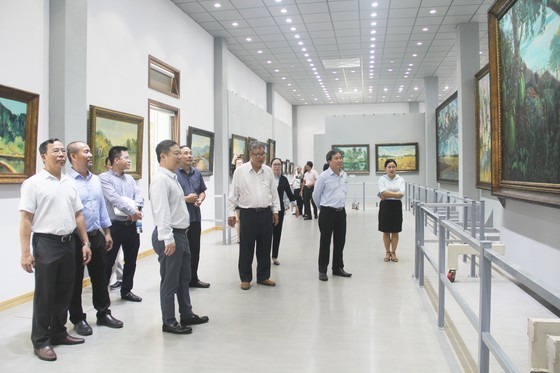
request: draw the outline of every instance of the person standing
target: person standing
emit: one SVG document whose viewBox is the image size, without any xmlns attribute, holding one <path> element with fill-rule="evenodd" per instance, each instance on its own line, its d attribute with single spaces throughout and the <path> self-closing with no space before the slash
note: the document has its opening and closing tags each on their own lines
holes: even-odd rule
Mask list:
<svg viewBox="0 0 560 373">
<path fill-rule="evenodd" d="M 378 230 L 383 233 L 383 241 L 386 252 L 384 260 L 386 262 L 392 261 L 398 263 L 398 258 L 396 255 L 396 251 L 399 240 L 399 234 L 402 230 L 402 223 L 403 219 L 401 198 L 403 198 L 405 191 L 405 183 L 404 178 L 397 174 L 397 162 L 393 159 L 386 159 L 385 164 L 386 174 L 380 177 L 378 182 L 380 203 L 378 217 Z"/>
<path fill-rule="evenodd" d="M 313 207 L 313 213 L 316 220 L 318 216 L 317 211 L 317 206 L 312 197 L 314 191 L 314 187 L 317 180 L 319 176 L 317 172 L 313 168 L 313 162 L 308 161 L 305 167 L 306 171 L 303 178 L 304 180 L 304 185 L 303 196 L 305 212 L 304 220 L 312 220 L 311 209 L 311 204 Z"/>
<path fill-rule="evenodd" d="M 184 193 L 184 198 L 190 217 L 190 224 L 187 234 L 191 256 L 191 278 L 189 286 L 199 288 L 209 288 L 210 284 L 200 280 L 198 276 L 198 270 L 200 255 L 201 231 L 201 214 L 200 207 L 206 197 L 205 192 L 207 188 L 203 178 L 199 170 L 192 166 L 193 161 L 192 150 L 186 146 L 181 146 L 181 161 L 179 169 L 176 172 L 178 181 L 182 188 Z"/>
<path fill-rule="evenodd" d="M 84 207 L 82 211 L 84 218 L 88 239 L 91 244 L 92 255 L 91 260 L 87 266 L 92 286 L 92 299 L 94 307 L 97 311 L 97 324 L 107 326 L 111 328 L 122 328 L 124 323 L 112 316 L 110 309 L 110 301 L 105 272 L 106 264 L 106 252 L 111 249 L 113 243 L 109 228 L 111 224 L 107 211 L 100 180 L 97 176 L 92 174 L 89 170 L 93 164 L 93 156 L 88 145 L 83 142 L 77 141 L 67 145 L 67 153 L 72 167 L 67 175 L 73 179 L 81 201 Z M 81 257 L 81 244 L 75 232 L 76 265 L 75 278 L 72 297 L 69 309 L 70 320 L 74 325 L 74 330 L 80 335 L 92 335 L 92 329 L 88 323 L 82 307 L 82 281 L 84 274 L 84 267 Z"/>
<path fill-rule="evenodd" d="M 239 206 L 241 223 L 240 232 L 240 243 L 238 267 L 242 290 L 249 290 L 252 279 L 252 264 L 256 246 L 257 268 L 257 283 L 266 286 L 276 286 L 275 282 L 270 279 L 270 254 L 273 226 L 278 224 L 280 205 L 278 194 L 272 171 L 268 166 L 264 165 L 266 155 L 263 144 L 259 142 L 250 142 L 249 147 L 250 161 L 238 167 L 234 173 L 228 199 L 228 208 L 229 212 L 228 223 L 233 229 L 236 223 L 235 208 Z"/>
<path fill-rule="evenodd" d="M 143 219 L 141 210 L 144 204 L 144 200 L 134 179 L 123 171 L 130 168 L 131 161 L 128 152 L 128 148 L 121 146 L 114 146 L 109 151 L 109 157 L 111 164 L 111 169 L 99 175 L 108 212 L 112 224 L 110 229 L 113 240 L 113 249 L 107 253 L 106 279 L 109 284 L 115 260 L 122 244 L 124 257 L 123 276 L 121 288 L 121 299 L 134 302 L 141 302 L 142 298 L 132 293 L 137 258 L 140 245 L 140 237 L 136 227 L 136 221 Z M 115 209 L 120 212 L 118 216 L 115 212 Z"/>
<path fill-rule="evenodd" d="M 280 158 L 274 158 L 271 163 L 274 178 L 277 189 L 280 205 L 278 224 L 273 226 L 272 253 L 272 261 L 274 265 L 280 265 L 278 258 L 279 249 L 285 212 L 284 199 L 284 193 L 292 203 L 290 204 L 294 207 L 296 199 L 291 190 L 288 180 L 282 173 L 282 162 Z M 299 210 L 296 205 L 296 217 L 299 217 Z"/>
<path fill-rule="evenodd" d="M 319 270 L 319 279 L 322 281 L 328 281 L 327 271 L 330 255 L 331 236 L 333 239 L 333 252 L 332 273 L 334 276 L 351 277 L 352 275 L 344 270 L 343 253 L 347 226 L 346 217 L 345 204 L 348 186 L 347 175 L 342 169 L 343 161 L 341 154 L 338 150 L 330 150 L 325 157 L 330 167 L 321 173 L 316 183 L 313 198 L 317 206 L 319 206 L 319 213 L 320 243 L 318 264 Z"/>
<path fill-rule="evenodd" d="M 297 207 L 300 213 L 302 213 L 303 209 L 303 200 L 301 196 L 301 188 L 303 176 L 301 170 L 302 169 L 298 166 L 292 178 L 292 180 L 291 184 L 293 188 L 293 193 L 296 198 L 296 201 Z"/>
<path fill-rule="evenodd" d="M 160 166 L 150 186 L 150 196 L 155 227 L 152 236 L 153 247 L 157 254 L 160 265 L 160 302 L 162 313 L 162 332 L 177 334 L 190 334 L 192 330 L 191 325 L 206 323 L 210 319 L 206 316 L 200 317 L 192 312 L 192 308 L 189 291 L 189 285 L 191 273 L 189 242 L 187 236 L 190 222 L 189 213 L 184 202 L 184 193 L 178 181 L 176 172 L 181 162 L 181 150 L 175 142 L 170 140 L 164 140 L 156 146 L 156 155 Z M 177 322 L 175 311 L 175 295 L 179 304 L 180 323 Z"/>
<path fill-rule="evenodd" d="M 121 287 L 122 283 L 123 268 L 122 263 L 120 252 L 120 251 L 118 252 L 115 262 L 113 266 L 112 272 L 115 273 L 116 280 L 114 284 L 110 285 L 110 289 L 113 290 Z M 107 171 L 111 169 L 112 168 L 111 163 L 111 162 L 108 156 L 105 159 L 105 170 Z"/>
<path fill-rule="evenodd" d="M 84 339 L 70 336 L 66 330 L 67 313 L 71 298 L 75 274 L 75 241 L 74 229 L 81 241 L 80 257 L 86 265 L 91 259 L 90 243 L 87 236 L 82 211 L 83 207 L 75 186 L 70 178 L 61 172 L 66 162 L 66 149 L 60 140 L 55 138 L 44 141 L 39 147 L 39 152 L 44 165 L 43 170 L 24 181 L 21 187 L 21 197 L 18 209 L 21 213 L 20 229 L 21 265 L 26 272 L 31 273 L 35 270 L 35 290 L 34 294 L 31 338 L 35 354 L 40 360 L 51 361 L 57 360 L 57 355 L 51 346 L 60 345 L 71 345 L 84 343 Z M 30 248 L 32 242 L 33 255 Z"/>
</svg>

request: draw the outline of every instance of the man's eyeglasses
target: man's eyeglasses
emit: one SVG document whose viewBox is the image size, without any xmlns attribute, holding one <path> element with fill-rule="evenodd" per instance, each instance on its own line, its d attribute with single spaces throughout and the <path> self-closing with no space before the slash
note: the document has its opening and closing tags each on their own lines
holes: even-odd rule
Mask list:
<svg viewBox="0 0 560 373">
<path fill-rule="evenodd" d="M 249 153 L 252 155 L 256 157 L 262 157 L 260 158 L 266 157 L 266 153 Z"/>
</svg>

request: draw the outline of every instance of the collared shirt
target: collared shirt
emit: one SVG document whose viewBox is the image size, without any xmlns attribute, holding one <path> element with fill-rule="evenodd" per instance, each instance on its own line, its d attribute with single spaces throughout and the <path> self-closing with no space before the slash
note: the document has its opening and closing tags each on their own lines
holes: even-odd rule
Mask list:
<svg viewBox="0 0 560 373">
<path fill-rule="evenodd" d="M 329 167 L 327 170 L 323 171 L 316 182 L 312 196 L 318 209 L 322 206 L 337 208 L 341 208 L 345 207 L 345 204 L 348 186 L 347 175 L 343 170 L 340 170 L 340 174 L 338 175 Z"/>
<path fill-rule="evenodd" d="M 127 197 L 135 201 L 137 207 L 144 207 L 144 200 L 137 185 L 135 180 L 129 175 L 125 173 L 120 176 L 112 170 L 109 170 L 99 175 L 107 208 L 107 211 L 111 220 L 127 221 L 125 217 L 115 215 L 114 208 L 115 207 L 132 217 L 137 211 L 127 203 L 122 197 Z"/>
<path fill-rule="evenodd" d="M 393 192 L 398 192 L 405 193 L 405 182 L 403 178 L 397 174 L 393 179 L 389 178 L 386 174 L 379 178 L 378 184 L 379 186 L 379 194 L 386 190 Z M 385 198 L 388 199 L 395 200 L 399 198 Z"/>
<path fill-rule="evenodd" d="M 80 199 L 84 207 L 82 211 L 85 220 L 86 230 L 88 233 L 97 230 L 107 228 L 111 226 L 111 221 L 107 212 L 106 204 L 104 199 L 102 186 L 98 176 L 94 175 L 88 171 L 87 176 L 85 178 L 75 170 L 72 167 L 68 173 L 69 177 L 73 179 L 79 194 Z"/>
<path fill-rule="evenodd" d="M 307 171 L 304 175 L 304 185 L 306 186 L 310 185 L 315 181 L 316 183 L 317 179 L 318 181 L 319 175 L 315 169 L 311 169 L 313 170 Z"/>
<path fill-rule="evenodd" d="M 293 189 L 300 189 L 301 185 L 301 181 L 303 177 L 302 176 L 301 174 L 296 174 L 298 175 L 294 175 L 292 179 L 292 185 Z"/>
<path fill-rule="evenodd" d="M 183 190 L 184 196 L 194 193 L 198 195 L 203 192 L 207 190 L 204 180 L 199 170 L 191 166 L 190 168 L 190 172 L 185 171 L 181 166 L 176 172 L 178 181 L 181 186 Z M 186 203 L 187 207 L 190 217 L 190 222 L 201 221 L 201 213 L 200 208 L 193 203 Z"/>
<path fill-rule="evenodd" d="M 177 179 L 177 175 L 165 168 L 160 166 L 150 186 L 150 195 L 152 211 L 154 223 L 157 227 L 158 239 L 168 245 L 175 242 L 173 234 L 173 229 L 184 229 L 188 228 L 190 224 L 189 214 L 185 204 L 183 191 Z"/>
<path fill-rule="evenodd" d="M 235 216 L 235 207 L 246 208 L 260 208 L 271 207 L 273 213 L 278 213 L 280 209 L 280 204 L 277 189 L 272 170 L 269 166 L 262 165 L 258 172 L 255 172 L 250 162 L 246 162 L 235 170 L 230 188 L 228 199 L 228 204 L 229 216 Z"/>
<path fill-rule="evenodd" d="M 75 213 L 83 209 L 76 187 L 70 178 L 62 173 L 60 180 L 44 169 L 42 171 L 24 181 L 21 187 L 21 197 L 18 209 L 33 214 L 33 218 L 31 230 L 35 233 L 43 233 L 59 235 L 67 235 L 72 233 L 76 227 Z"/>
</svg>

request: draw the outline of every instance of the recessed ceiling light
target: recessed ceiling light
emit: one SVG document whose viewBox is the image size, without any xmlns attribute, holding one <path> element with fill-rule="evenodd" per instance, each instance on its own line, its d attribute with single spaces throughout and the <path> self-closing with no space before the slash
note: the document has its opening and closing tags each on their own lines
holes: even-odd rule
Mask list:
<svg viewBox="0 0 560 373">
<path fill-rule="evenodd" d="M 448 86 L 443 87 L 447 90 L 448 88 L 449 90 L 449 86 Z"/>
<path fill-rule="evenodd" d="M 370 25 L 372 26 L 376 26 L 377 24 L 377 22 L 373 21 L 373 23 L 372 21 Z"/>
<path fill-rule="evenodd" d="M 286 85 L 290 86 L 293 84 L 289 83 Z"/>
<path fill-rule="evenodd" d="M 279 72 L 279 69 L 275 69 L 275 72 Z"/>
<path fill-rule="evenodd" d="M 417 54 L 412 54 L 412 57 L 417 57 Z"/>
<path fill-rule="evenodd" d="M 305 48 L 300 49 L 304 52 L 305 52 L 308 50 Z"/>
<path fill-rule="evenodd" d="M 310 63 L 309 66 L 313 67 L 315 65 L 312 63 Z"/>
<path fill-rule="evenodd" d="M 221 4 L 219 3 L 215 3 L 214 6 L 216 8 L 220 8 L 221 6 Z"/>
<path fill-rule="evenodd" d="M 420 46 L 422 45 L 422 42 L 417 42 L 417 45 Z"/>
<path fill-rule="evenodd" d="M 281 11 L 281 13 L 285 14 L 286 12 L 287 14 L 287 10 L 284 8 L 282 8 Z"/>
<path fill-rule="evenodd" d="M 335 81 L 338 81 L 339 79 L 340 78 L 335 78 Z"/>
<path fill-rule="evenodd" d="M 297 94 L 297 97 L 301 97 L 301 94 Z"/>
<path fill-rule="evenodd" d="M 377 38 L 374 37 L 370 38 L 370 41 L 376 41 L 376 39 Z"/>
<path fill-rule="evenodd" d="M 316 71 L 316 68 L 314 67 L 311 69 L 314 71 Z"/>
<path fill-rule="evenodd" d="M 393 64 L 394 62 L 394 60 L 391 60 L 390 63 Z"/>
<path fill-rule="evenodd" d="M 388 88 L 386 88 L 382 89 L 386 92 L 388 91 Z M 385 97 L 384 95 L 383 97 Z"/>
<path fill-rule="evenodd" d="M 334 71 L 331 73 L 335 74 L 338 72 Z"/>
<path fill-rule="evenodd" d="M 374 2 L 370 5 L 373 7 L 377 7 L 378 5 L 378 3 L 376 2 Z"/>
<path fill-rule="evenodd" d="M 376 45 L 374 44 L 370 44 L 370 45 L 371 48 L 375 48 Z"/>
<path fill-rule="evenodd" d="M 419 88 L 418 87 L 414 87 L 414 89 L 416 92 Z"/>
<path fill-rule="evenodd" d="M 276 3 L 280 3 L 283 1 L 281 0 L 275 0 Z"/>
<path fill-rule="evenodd" d="M 433 9 L 431 11 L 430 9 L 430 14 L 434 14 L 437 13 L 437 10 Z"/>
<path fill-rule="evenodd" d="M 292 31 L 296 31 L 296 27 L 291 27 L 290 30 Z"/>
<path fill-rule="evenodd" d="M 430 30 L 426 27 L 425 27 L 421 29 L 423 30 L 422 31 L 426 32 L 426 31 Z"/>
<path fill-rule="evenodd" d="M 294 89 L 291 91 L 295 92 L 298 90 Z"/>
<path fill-rule="evenodd" d="M 301 38 L 300 37 L 300 36 L 301 35 L 297 34 L 293 36 L 297 39 Z"/>
<path fill-rule="evenodd" d="M 237 27 L 239 24 L 237 22 L 233 22 L 232 25 L 232 26 Z"/>
<path fill-rule="evenodd" d="M 271 64 L 272 62 L 273 61 L 269 60 L 268 59 L 267 64 Z"/>
<path fill-rule="evenodd" d="M 310 54 L 306 53 L 305 52 L 304 57 L 309 57 L 309 55 Z"/>
<path fill-rule="evenodd" d="M 292 19 L 291 18 L 287 18 L 286 21 L 288 23 L 292 23 Z"/>
<path fill-rule="evenodd" d="M 281 77 L 282 81 L 283 80 L 287 79 L 285 77 Z"/>
<path fill-rule="evenodd" d="M 299 40 L 298 45 L 300 45 L 300 46 L 304 44 L 301 40 L 300 42 Z"/>
<path fill-rule="evenodd" d="M 357 92 L 359 90 L 355 89 L 354 88 L 354 92 Z"/>
<path fill-rule="evenodd" d="M 412 67 L 413 65 L 411 62 L 408 66 Z"/>
<path fill-rule="evenodd" d="M 392 69 L 388 69 L 389 72 L 392 72 L 394 70 Z"/>
<path fill-rule="evenodd" d="M 376 34 L 376 30 L 371 30 L 370 34 L 371 33 L 372 34 Z"/>
<path fill-rule="evenodd" d="M 377 13 L 376 12 L 372 12 L 371 15 L 371 17 L 377 17 Z"/>
<path fill-rule="evenodd" d="M 351 73 L 355 73 L 355 70 L 351 70 Z"/>
<path fill-rule="evenodd" d="M 262 54 L 263 53 L 262 50 L 258 50 L 257 52 L 258 54 Z"/>
<path fill-rule="evenodd" d="M 246 40 L 248 42 L 252 41 L 252 38 L 251 37 L 247 37 Z"/>
</svg>

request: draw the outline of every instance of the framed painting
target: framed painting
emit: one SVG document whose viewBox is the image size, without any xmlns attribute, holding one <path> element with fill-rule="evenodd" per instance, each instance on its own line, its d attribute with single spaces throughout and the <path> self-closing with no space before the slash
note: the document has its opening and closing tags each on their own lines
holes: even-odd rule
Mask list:
<svg viewBox="0 0 560 373">
<path fill-rule="evenodd" d="M 458 103 L 458 98 L 457 91 L 436 108 L 436 127 L 437 181 L 442 182 L 458 184 L 459 176 L 459 145 L 458 132 L 459 128 Z"/>
<path fill-rule="evenodd" d="M 272 159 L 276 157 L 276 141 L 271 139 L 268 139 L 267 144 L 268 145 L 267 152 L 267 164 L 270 164 L 272 160 Z"/>
<path fill-rule="evenodd" d="M 98 174 L 105 171 L 105 160 L 108 155 L 110 148 L 114 146 L 126 146 L 131 159 L 131 167 L 126 172 L 136 179 L 142 178 L 142 157 L 143 129 L 144 119 L 143 117 L 120 112 L 108 109 L 90 105 L 89 120 L 88 143 L 94 154 L 94 161 L 92 169 L 93 173 Z"/>
<path fill-rule="evenodd" d="M 375 144 L 376 174 L 385 173 L 385 161 L 388 159 L 394 159 L 397 163 L 397 168 L 398 172 L 415 172 L 419 171 L 418 160 L 419 157 L 418 152 L 418 143 L 402 143 L 398 144 Z"/>
<path fill-rule="evenodd" d="M 557 8 L 544 1 L 518 0 L 497 0 L 489 11 L 490 81 L 491 97 L 497 99 L 492 103 L 492 193 L 498 197 L 515 199 L 560 208 L 560 106 L 558 100 L 560 89 L 558 74 L 560 67 L 560 36 L 557 32 L 560 24 L 560 15 Z"/>
<path fill-rule="evenodd" d="M 179 143 L 179 109 L 150 99 L 148 101 L 148 136 L 149 182 L 149 184 L 154 177 L 159 165 L 155 151 L 157 144 L 164 140 L 172 140 Z"/>
<path fill-rule="evenodd" d="M 193 162 L 193 166 L 199 170 L 203 176 L 209 176 L 213 174 L 213 162 L 214 140 L 214 133 L 212 132 L 196 128 L 190 126 L 187 135 L 187 146 L 192 149 Z"/>
<path fill-rule="evenodd" d="M 332 145 L 331 148 L 340 151 L 344 161 L 343 167 L 344 171 L 348 174 L 370 174 L 370 149 L 369 144 L 360 144 L 358 145 Z"/>
<path fill-rule="evenodd" d="M 39 95 L 6 86 L 0 84 L 0 184 L 21 183 L 26 179 L 34 174 L 36 170 L 38 113 L 39 107 Z"/>
<path fill-rule="evenodd" d="M 288 173 L 291 175 L 295 174 L 294 173 L 294 163 L 291 162 L 290 164 Z"/>
<path fill-rule="evenodd" d="M 248 138 L 234 134 L 233 133 L 231 137 L 230 150 L 230 163 L 232 163 L 235 156 L 239 154 L 243 156 L 245 162 L 248 158 Z"/>
<path fill-rule="evenodd" d="M 290 174 L 290 171 L 291 161 L 287 159 L 283 162 L 283 173 L 286 174 Z"/>
<path fill-rule="evenodd" d="M 476 187 L 482 189 L 491 189 L 491 116 L 490 83 L 489 66 L 488 64 L 475 75 L 476 84 L 475 85 L 475 127 L 476 149 Z"/>
</svg>

